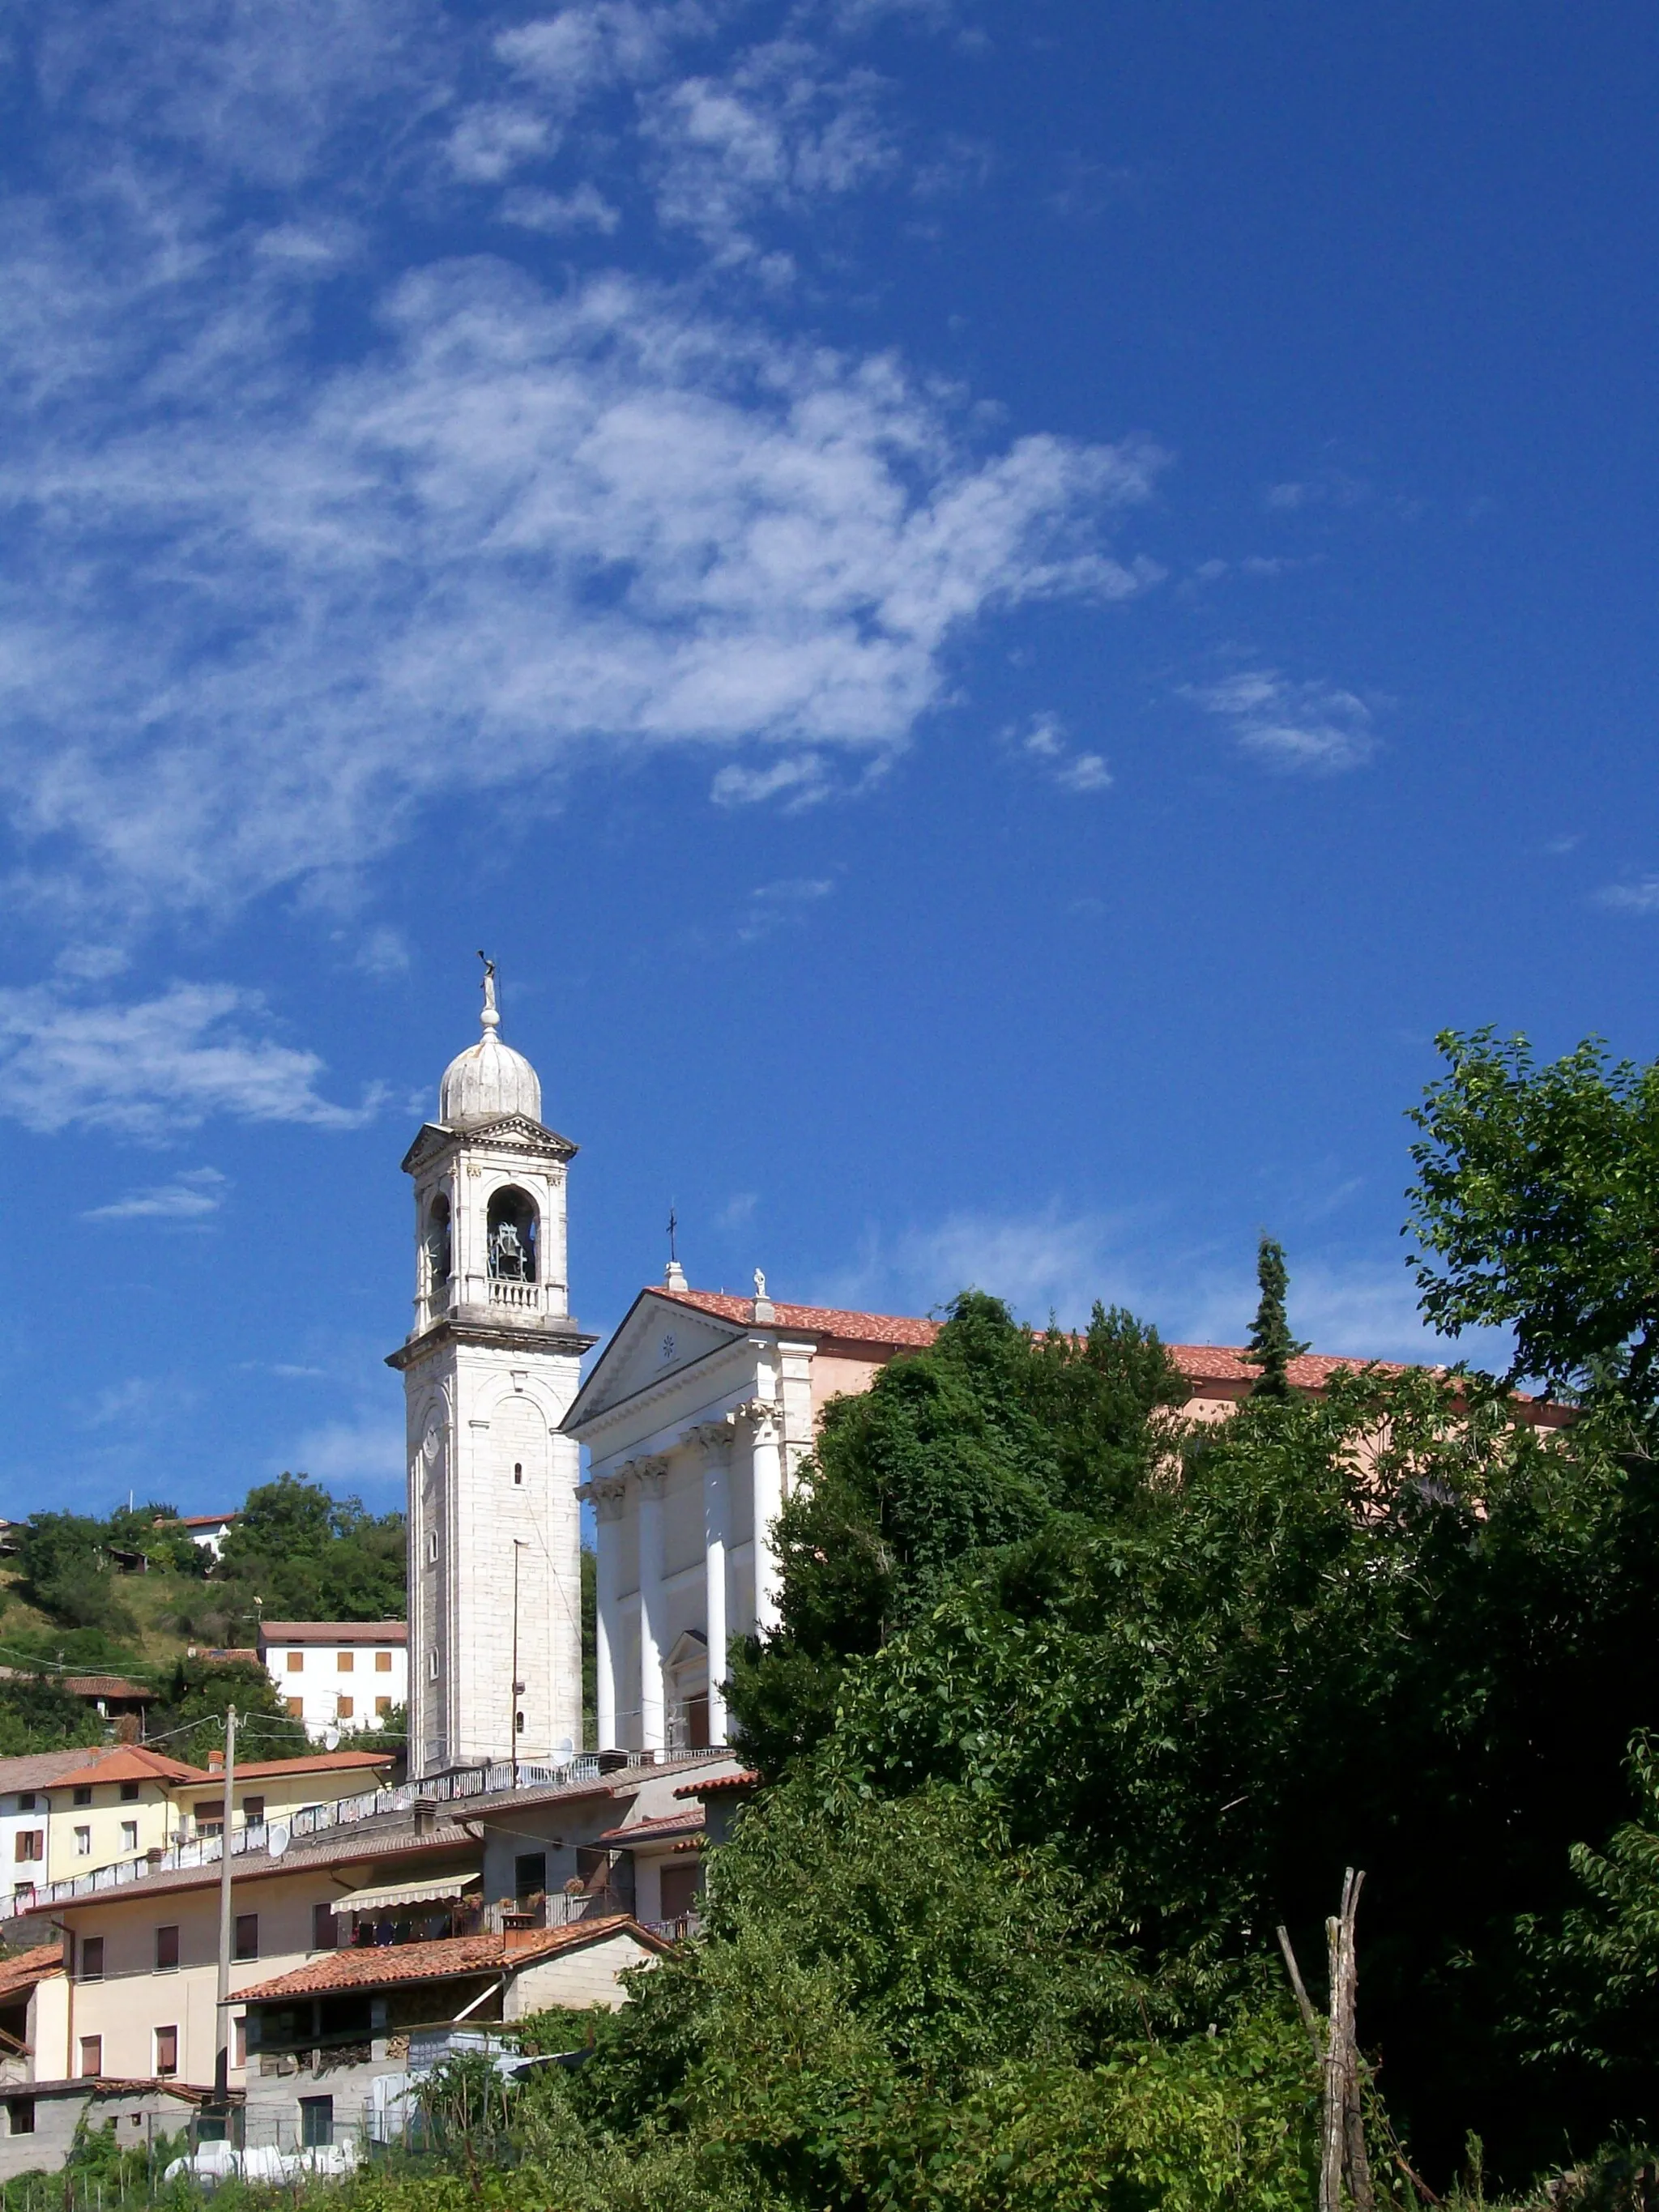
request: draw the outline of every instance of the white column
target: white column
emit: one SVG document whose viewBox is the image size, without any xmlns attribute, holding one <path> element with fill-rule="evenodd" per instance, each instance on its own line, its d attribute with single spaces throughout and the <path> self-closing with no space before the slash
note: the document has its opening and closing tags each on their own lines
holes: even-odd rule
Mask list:
<svg viewBox="0 0 1659 2212">
<path fill-rule="evenodd" d="M 639 1516 L 638 1530 L 641 1680 L 640 1683 L 641 1748 L 654 1752 L 665 1745 L 662 1648 L 663 1617 L 662 1569 L 663 1553 L 662 1520 L 663 1474 L 649 1472 L 638 1477 Z"/>
<path fill-rule="evenodd" d="M 778 1409 L 769 1401 L 757 1401 L 749 1407 L 752 1443 L 752 1488 L 754 1528 L 755 1605 L 757 1626 L 763 1637 L 775 1632 L 780 1619 L 781 1575 L 773 1526 L 782 1507 L 782 1443 Z"/>
<path fill-rule="evenodd" d="M 616 1653 L 622 1646 L 623 1627 L 617 1614 L 617 1581 L 623 1499 L 613 1495 L 596 1498 L 596 1687 L 595 1750 L 617 1747 L 617 1717 Z"/>
<path fill-rule="evenodd" d="M 706 1450 L 704 1470 L 705 1565 L 705 1631 L 708 1641 L 708 1733 L 711 1746 L 726 1743 L 727 1732 L 726 1711 L 722 1689 L 726 1664 L 727 1625 L 726 1579 L 727 1515 L 726 1504 L 727 1474 L 724 1447 L 717 1446 Z"/>
</svg>

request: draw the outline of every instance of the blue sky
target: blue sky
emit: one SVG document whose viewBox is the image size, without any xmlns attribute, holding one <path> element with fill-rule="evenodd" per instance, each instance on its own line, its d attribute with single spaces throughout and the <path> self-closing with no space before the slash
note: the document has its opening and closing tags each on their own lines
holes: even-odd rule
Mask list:
<svg viewBox="0 0 1659 2212">
<path fill-rule="evenodd" d="M 499 958 L 507 1036 L 538 1062 L 550 1121 L 572 1139 L 574 1304 L 601 1330 L 660 1268 L 671 1197 L 693 1281 L 903 1311 L 981 1282 L 1033 1317 L 1121 1298 L 1182 1339 L 1238 1340 L 1261 1227 L 1288 1247 L 1295 1321 L 1322 1349 L 1399 1354 L 1420 1343 L 1400 1236 L 1410 1104 L 1443 1026 L 1495 1023 L 1555 1052 L 1591 1030 L 1650 1058 L 1659 870 L 1654 788 L 1656 44 L 1649 9 L 1028 0 L 596 0 L 514 8 L 422 0 L 64 0 L 1 9 L 0 878 L 6 903 L 0 1081 L 12 1268 L 4 1512 L 149 1494 L 206 1510 L 286 1465 L 388 1504 L 401 1489 L 398 1384 L 380 1363 L 406 1328 L 412 1266 L 401 1152 L 477 1020 L 476 945 Z"/>
</svg>

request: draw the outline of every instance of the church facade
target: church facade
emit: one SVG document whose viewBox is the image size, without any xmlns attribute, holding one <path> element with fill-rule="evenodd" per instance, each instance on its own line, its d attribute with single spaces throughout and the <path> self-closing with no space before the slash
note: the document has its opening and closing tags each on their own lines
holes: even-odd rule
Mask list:
<svg viewBox="0 0 1659 2212">
<path fill-rule="evenodd" d="M 933 1340 L 934 1323 L 771 1302 L 759 1277 L 754 1298 L 693 1291 L 673 1265 L 663 1286 L 641 1291 L 586 1381 L 565 1421 L 566 1433 L 586 1447 L 591 1471 L 580 1494 L 593 1504 L 597 1526 L 597 1728 L 599 1746 L 641 1750 L 690 1750 L 727 1740 L 721 1682 L 730 1638 L 769 1631 L 776 1624 L 780 1574 L 769 1533 L 812 1445 L 822 1409 L 831 1396 L 866 1389 L 882 1364 Z"/>
</svg>

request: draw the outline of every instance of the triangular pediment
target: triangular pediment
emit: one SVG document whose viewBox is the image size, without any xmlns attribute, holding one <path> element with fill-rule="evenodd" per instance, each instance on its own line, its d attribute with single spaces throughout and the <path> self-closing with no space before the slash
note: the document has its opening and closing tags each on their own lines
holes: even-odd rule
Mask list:
<svg viewBox="0 0 1659 2212">
<path fill-rule="evenodd" d="M 640 1295 L 590 1373 L 563 1424 L 566 1432 L 579 1433 L 585 1424 L 745 1336 L 742 1325 L 713 1316 L 647 1290 Z"/>
<path fill-rule="evenodd" d="M 574 1158 L 579 1148 L 571 1141 L 526 1115 L 512 1115 L 460 1132 L 438 1123 L 425 1123 L 401 1163 L 404 1172 L 416 1173 L 446 1150 L 462 1144 L 475 1149 L 497 1148 L 538 1154 L 564 1163 Z"/>
</svg>

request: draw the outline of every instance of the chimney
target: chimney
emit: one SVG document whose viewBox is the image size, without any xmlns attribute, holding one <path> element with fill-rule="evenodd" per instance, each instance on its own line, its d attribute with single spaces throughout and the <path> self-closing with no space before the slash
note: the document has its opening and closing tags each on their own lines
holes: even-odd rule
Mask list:
<svg viewBox="0 0 1659 2212">
<path fill-rule="evenodd" d="M 222 1749 L 209 1751 L 207 1763 L 208 1771 L 211 1773 L 222 1773 L 224 1766 L 224 1756 Z"/>
<path fill-rule="evenodd" d="M 414 1832 L 418 1837 L 429 1836 L 434 1831 L 436 1822 L 436 1806 L 434 1801 L 424 1796 L 416 1796 L 412 1808 Z"/>
<path fill-rule="evenodd" d="M 545 1938 L 546 1930 L 534 1927 L 508 1927 L 503 1930 L 504 1955 L 507 1957 L 539 1946 Z"/>
</svg>

